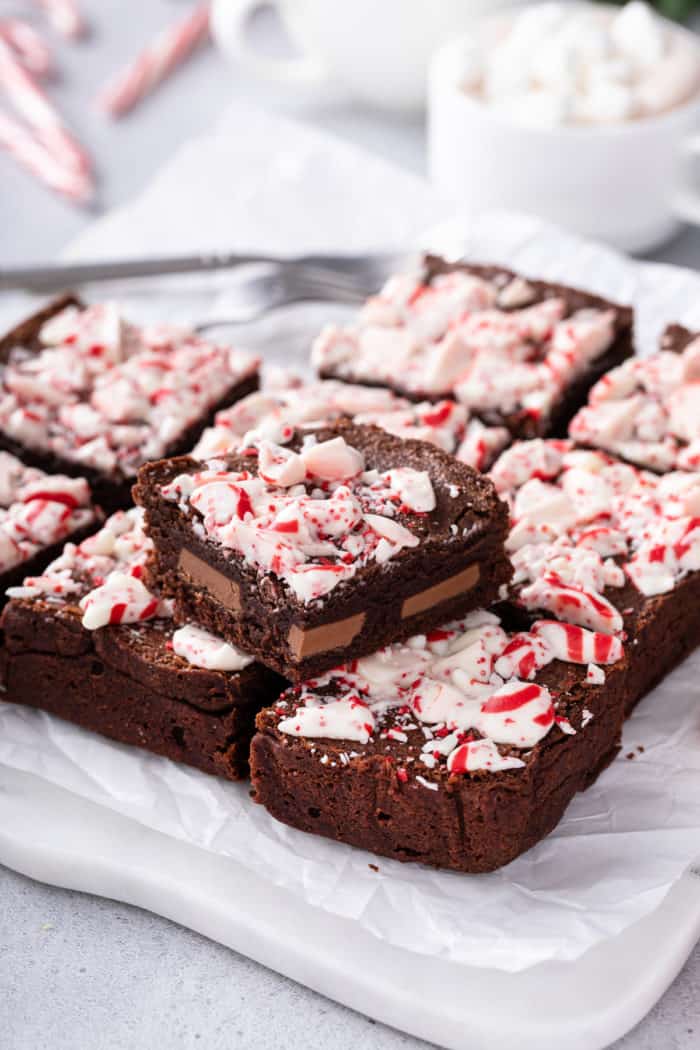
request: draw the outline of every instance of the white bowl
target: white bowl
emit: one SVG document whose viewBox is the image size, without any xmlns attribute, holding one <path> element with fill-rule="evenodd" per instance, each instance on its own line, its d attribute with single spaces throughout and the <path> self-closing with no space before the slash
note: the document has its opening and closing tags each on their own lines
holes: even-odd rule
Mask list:
<svg viewBox="0 0 700 1050">
<path fill-rule="evenodd" d="M 700 120 L 700 94 L 662 115 L 608 125 L 569 125 L 543 128 L 520 125 L 459 87 L 456 71 L 469 36 L 455 40 L 438 51 L 430 64 L 428 104 L 428 161 L 430 178 L 441 193 L 459 203 L 469 214 L 502 207 L 533 213 L 587 237 L 598 238 L 626 251 L 643 252 L 671 237 L 680 227 L 680 217 L 700 222 L 700 199 L 683 178 L 689 154 L 700 152 L 700 143 L 692 135 Z M 673 31 L 685 34 L 698 46 L 697 37 L 675 26 Z"/>
</svg>

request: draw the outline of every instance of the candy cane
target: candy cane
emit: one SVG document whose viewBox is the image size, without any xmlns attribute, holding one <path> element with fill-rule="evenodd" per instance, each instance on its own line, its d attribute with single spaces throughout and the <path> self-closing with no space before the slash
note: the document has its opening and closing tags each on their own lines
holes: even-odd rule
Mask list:
<svg viewBox="0 0 700 1050">
<path fill-rule="evenodd" d="M 51 72 L 51 57 L 49 49 L 39 33 L 29 23 L 19 19 L 9 17 L 0 20 L 0 35 L 13 49 L 16 55 L 28 71 L 36 76 L 42 77 Z"/>
<path fill-rule="evenodd" d="M 82 36 L 86 29 L 86 25 L 75 0 L 36 0 L 44 10 L 51 24 L 57 32 L 69 39 L 76 39 Z"/>
<path fill-rule="evenodd" d="M 132 64 L 121 72 L 103 89 L 98 98 L 98 105 L 113 117 L 121 117 L 133 108 L 193 53 L 208 37 L 210 4 L 204 3 L 197 6 L 190 14 L 163 32 L 147 47 L 140 54 Z"/>
<path fill-rule="evenodd" d="M 58 112 L 3 39 L 0 39 L 0 87 L 4 88 L 17 109 L 25 118 L 34 131 L 38 140 L 66 167 L 85 175 L 89 174 L 91 162 L 83 147 L 65 127 Z"/>
<path fill-rule="evenodd" d="M 27 170 L 50 188 L 79 203 L 86 203 L 92 197 L 92 185 L 90 179 L 85 174 L 69 169 L 62 165 L 48 149 L 35 139 L 32 134 L 11 118 L 0 112 L 0 145 Z"/>
</svg>

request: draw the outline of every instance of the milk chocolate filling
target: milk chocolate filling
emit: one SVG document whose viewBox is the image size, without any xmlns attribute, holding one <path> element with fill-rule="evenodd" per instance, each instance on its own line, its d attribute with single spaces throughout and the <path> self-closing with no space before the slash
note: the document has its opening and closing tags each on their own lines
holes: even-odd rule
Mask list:
<svg viewBox="0 0 700 1050">
<path fill-rule="evenodd" d="M 242 611 L 240 588 L 237 582 L 231 580 L 187 549 L 182 547 L 179 555 L 178 568 L 191 583 L 207 591 L 221 603 L 227 609 L 237 613 Z"/>
<path fill-rule="evenodd" d="M 480 564 L 474 563 L 459 573 L 404 600 L 401 616 L 403 620 L 415 615 L 473 588 L 479 580 L 480 572 Z"/>
<path fill-rule="evenodd" d="M 292 625 L 289 632 L 288 641 L 291 650 L 295 658 L 299 660 L 321 653 L 349 645 L 361 631 L 365 622 L 365 613 L 359 613 L 344 619 L 315 627 L 305 631 L 297 625 Z"/>
</svg>

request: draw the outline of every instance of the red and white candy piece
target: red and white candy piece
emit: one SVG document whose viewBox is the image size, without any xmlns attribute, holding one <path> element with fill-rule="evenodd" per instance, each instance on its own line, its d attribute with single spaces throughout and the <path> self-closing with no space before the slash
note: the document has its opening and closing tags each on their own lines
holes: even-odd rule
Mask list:
<svg viewBox="0 0 700 1050">
<path fill-rule="evenodd" d="M 294 736 L 302 737 L 350 740 L 363 744 L 367 743 L 375 728 L 375 719 L 370 709 L 358 699 L 343 699 L 309 707 L 300 707 L 294 715 L 281 720 L 278 724 L 279 731 Z"/>
<path fill-rule="evenodd" d="M 611 664 L 621 659 L 623 655 L 623 643 L 617 636 L 587 630 L 580 626 L 554 621 L 540 620 L 533 625 L 532 632 L 543 640 L 546 646 L 555 659 L 580 664 Z"/>
<path fill-rule="evenodd" d="M 533 679 L 539 669 L 547 665 L 551 660 L 550 648 L 542 638 L 538 638 L 535 633 L 521 633 L 515 635 L 508 643 L 495 663 L 494 668 L 495 672 L 504 679 L 515 677 L 527 680 Z"/>
<path fill-rule="evenodd" d="M 451 774 L 461 774 L 480 771 L 499 772 L 524 767 L 525 763 L 517 757 L 502 755 L 492 741 L 487 739 L 482 739 L 463 743 L 450 753 L 447 759 L 447 768 Z"/>
<path fill-rule="evenodd" d="M 0 111 L 0 146 L 31 174 L 50 188 L 73 201 L 80 204 L 88 202 L 92 198 L 93 188 L 91 180 L 85 173 L 77 171 L 61 162 L 54 153 L 39 142 L 20 124 Z"/>
<path fill-rule="evenodd" d="M 171 74 L 201 45 L 208 40 L 210 3 L 199 3 L 191 12 L 163 32 L 148 46 L 144 49 L 132 64 L 121 72 L 103 89 L 98 98 L 98 105 L 113 118 L 121 117 L 129 112 Z"/>
<path fill-rule="evenodd" d="M 13 49 L 16 55 L 28 71 L 35 76 L 44 78 L 51 70 L 51 57 L 49 49 L 42 37 L 30 23 L 19 18 L 5 17 L 0 20 L 0 35 Z"/>
<path fill-rule="evenodd" d="M 253 662 L 253 658 L 220 638 L 194 625 L 187 625 L 175 631 L 172 637 L 172 646 L 175 653 L 193 666 L 205 669 L 232 672 L 241 670 Z"/>
<path fill-rule="evenodd" d="M 391 489 L 397 493 L 403 506 L 417 513 L 428 513 L 434 510 L 436 506 L 436 496 L 429 475 L 424 471 L 418 471 L 412 468 L 395 468 L 388 471 L 386 475 Z"/>
<path fill-rule="evenodd" d="M 140 580 L 124 572 L 114 571 L 102 585 L 89 592 L 80 602 L 80 606 L 83 611 L 82 624 L 89 631 L 111 624 L 135 623 L 158 616 L 159 601 L 144 585 Z"/>
<path fill-rule="evenodd" d="M 514 680 L 507 683 L 495 692 L 482 704 L 477 727 L 479 731 L 496 743 L 511 744 L 521 748 L 531 748 L 548 733 L 554 722 L 555 714 L 548 688 L 533 683 L 527 684 L 521 681 Z"/>
<path fill-rule="evenodd" d="M 33 480 L 22 486 L 18 492 L 18 499 L 25 503 L 35 500 L 53 501 L 70 509 L 87 506 L 90 501 L 90 491 L 87 481 L 83 478 L 71 478 L 61 475 L 49 475 Z"/>
<path fill-rule="evenodd" d="M 621 614 L 608 600 L 601 595 L 573 585 L 566 585 L 554 574 L 545 574 L 520 592 L 520 599 L 527 609 L 544 609 L 562 620 L 605 633 L 616 634 L 622 630 L 623 622 Z"/>
<path fill-rule="evenodd" d="M 268 441 L 261 441 L 258 446 L 258 469 L 261 478 L 269 484 L 287 488 L 299 484 L 305 480 L 307 472 L 307 467 L 302 457 L 297 453 Z"/>
<path fill-rule="evenodd" d="M 31 75 L 4 40 L 0 38 L 0 84 L 33 130 L 36 137 L 54 158 L 57 164 L 87 179 L 92 166 L 88 155 L 76 138 L 67 130 L 60 115 Z"/>
<path fill-rule="evenodd" d="M 361 452 L 346 443 L 343 437 L 338 437 L 310 446 L 303 451 L 301 458 L 309 475 L 325 481 L 349 481 L 361 474 L 364 469 L 364 458 Z"/>
</svg>

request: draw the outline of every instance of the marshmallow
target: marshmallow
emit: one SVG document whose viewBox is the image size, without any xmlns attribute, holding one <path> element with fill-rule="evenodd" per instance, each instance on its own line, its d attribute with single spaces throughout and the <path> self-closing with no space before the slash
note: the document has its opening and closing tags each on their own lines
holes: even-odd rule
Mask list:
<svg viewBox="0 0 700 1050">
<path fill-rule="evenodd" d="M 515 13 L 495 41 L 475 36 L 455 59 L 454 83 L 517 124 L 553 128 L 563 123 L 601 124 L 625 121 L 660 112 L 682 103 L 697 89 L 700 69 L 700 49 L 678 31 L 669 30 L 647 3 L 632 0 L 618 12 L 604 8 L 556 3 L 537 4 L 520 13 Z"/>
</svg>

